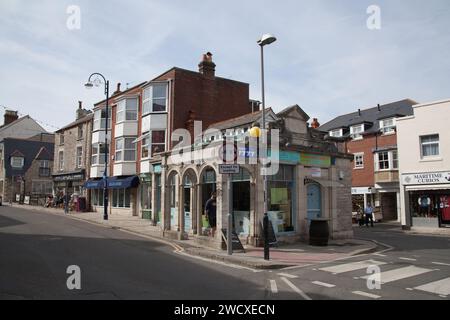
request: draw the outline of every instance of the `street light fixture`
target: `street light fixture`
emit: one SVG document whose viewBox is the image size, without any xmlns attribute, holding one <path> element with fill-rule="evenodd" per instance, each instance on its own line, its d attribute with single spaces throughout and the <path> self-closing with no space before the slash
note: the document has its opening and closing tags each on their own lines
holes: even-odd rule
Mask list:
<svg viewBox="0 0 450 320">
<path fill-rule="evenodd" d="M 264 71 L 264 46 L 271 44 L 277 40 L 273 35 L 269 34 L 264 34 L 257 42 L 261 49 L 261 79 L 262 101 L 262 130 L 259 130 L 254 127 L 251 130 L 254 135 L 262 135 L 262 144 L 265 144 L 267 146 L 267 135 L 264 131 L 266 130 L 265 111 L 265 94 Z M 263 208 L 264 212 L 264 235 L 265 239 L 264 258 L 265 260 L 269 260 L 268 235 L 268 215 L 267 186 L 267 180 L 266 171 L 264 171 L 263 180 L 264 206 Z M 263 155 L 264 159 L 268 158 L 267 157 L 267 147 L 266 149 L 266 154 Z M 263 163 L 264 167 L 267 164 Z"/>
<path fill-rule="evenodd" d="M 108 133 L 109 107 L 109 82 L 102 74 L 98 73 L 94 73 L 89 76 L 87 83 L 85 85 L 85 89 L 91 89 L 94 85 L 98 87 L 99 85 L 103 83 L 105 87 L 106 105 L 105 138 L 105 155 L 104 159 L 105 163 L 105 167 L 103 177 L 103 194 L 104 202 L 103 200 L 104 206 L 104 220 L 108 220 L 108 176 L 107 172 L 108 164 L 108 144 L 107 137 Z"/>
</svg>

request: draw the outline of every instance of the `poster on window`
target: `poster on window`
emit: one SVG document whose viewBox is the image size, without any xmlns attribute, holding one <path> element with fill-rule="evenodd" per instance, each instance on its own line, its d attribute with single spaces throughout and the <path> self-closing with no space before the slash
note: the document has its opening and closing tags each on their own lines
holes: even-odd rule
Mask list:
<svg viewBox="0 0 450 320">
<path fill-rule="evenodd" d="M 442 219 L 443 221 L 450 222 L 450 197 L 448 196 L 441 196 L 440 199 L 440 207 Z"/>
</svg>

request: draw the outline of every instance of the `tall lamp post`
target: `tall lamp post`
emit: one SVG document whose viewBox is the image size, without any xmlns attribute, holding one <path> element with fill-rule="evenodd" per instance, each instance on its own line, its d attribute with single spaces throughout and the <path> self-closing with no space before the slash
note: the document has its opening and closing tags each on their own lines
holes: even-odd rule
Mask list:
<svg viewBox="0 0 450 320">
<path fill-rule="evenodd" d="M 265 93 L 264 70 L 264 46 L 271 44 L 277 40 L 273 35 L 269 34 L 265 34 L 256 42 L 260 46 L 261 58 L 261 79 L 262 101 L 262 130 L 256 127 L 252 128 L 251 135 L 259 137 L 262 132 L 262 143 L 267 145 L 267 137 L 265 133 L 266 126 L 265 111 Z M 264 204 L 263 208 L 264 214 L 263 233 L 264 231 L 264 259 L 269 261 L 268 235 L 268 210 L 267 183 L 267 179 L 266 172 L 264 172 L 263 179 L 263 184 Z M 267 157 L 267 152 L 262 156 L 265 160 Z M 263 165 L 266 166 L 265 162 Z M 265 150 L 267 151 L 267 147 Z"/>
<path fill-rule="evenodd" d="M 91 89 L 94 85 L 97 87 L 104 83 L 104 90 L 106 98 L 106 106 L 105 141 L 105 155 L 104 159 L 105 163 L 105 167 L 103 177 L 103 184 L 104 190 L 103 188 L 104 208 L 104 217 L 103 215 L 104 220 L 108 220 L 108 184 L 107 186 L 108 172 L 107 170 L 108 166 L 108 143 L 107 139 L 108 131 L 108 125 L 109 115 L 108 111 L 109 105 L 109 82 L 102 74 L 98 73 L 94 73 L 89 76 L 87 83 L 85 85 L 86 89 Z"/>
</svg>

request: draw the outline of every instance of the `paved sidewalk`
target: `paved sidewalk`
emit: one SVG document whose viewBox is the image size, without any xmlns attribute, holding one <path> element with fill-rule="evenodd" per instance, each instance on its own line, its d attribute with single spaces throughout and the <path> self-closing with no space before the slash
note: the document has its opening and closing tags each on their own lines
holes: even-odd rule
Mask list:
<svg viewBox="0 0 450 320">
<path fill-rule="evenodd" d="M 352 256 L 377 251 L 378 245 L 371 241 L 352 239 L 338 241 L 330 240 L 328 247 L 316 247 L 310 246 L 306 243 L 299 243 L 284 245 L 270 249 L 270 261 L 264 261 L 264 255 L 263 248 L 246 247 L 244 252 L 236 252 L 231 256 L 227 255 L 227 251 L 215 250 L 201 245 L 192 240 L 182 241 L 172 240 L 163 237 L 163 233 L 159 227 L 150 225 L 149 221 L 136 217 L 119 215 L 115 214 L 109 215 L 109 220 L 104 221 L 102 212 L 90 212 L 84 213 L 72 212 L 66 216 L 69 218 L 77 219 L 104 226 L 123 230 L 148 237 L 162 240 L 173 245 L 177 248 L 177 252 L 244 266 L 259 269 L 278 269 L 293 266 L 304 266 L 312 264 L 327 262 Z M 42 212 L 46 212 L 59 215 L 65 215 L 63 209 L 58 209 L 14 204 L 13 206 L 25 209 Z"/>
</svg>

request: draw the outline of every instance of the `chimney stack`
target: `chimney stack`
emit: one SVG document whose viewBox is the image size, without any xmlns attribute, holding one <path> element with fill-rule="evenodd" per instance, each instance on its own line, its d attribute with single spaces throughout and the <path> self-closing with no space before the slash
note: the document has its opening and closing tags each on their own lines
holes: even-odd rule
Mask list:
<svg viewBox="0 0 450 320">
<path fill-rule="evenodd" d="M 361 116 L 361 109 L 358 109 L 358 115 Z"/>
<path fill-rule="evenodd" d="M 7 125 L 17 120 L 18 119 L 18 115 L 17 111 L 7 110 L 5 110 L 4 119 L 4 125 Z"/>
<path fill-rule="evenodd" d="M 320 127 L 320 123 L 319 123 L 317 118 L 313 118 L 313 120 L 311 124 L 311 127 L 315 129 L 319 128 Z"/>
<path fill-rule="evenodd" d="M 116 94 L 117 94 L 121 92 L 121 83 L 117 83 L 117 87 L 115 92 L 113 93 Z"/>
<path fill-rule="evenodd" d="M 199 72 L 209 79 L 214 79 L 215 75 L 215 69 L 216 65 L 215 64 L 212 60 L 212 53 L 208 52 L 207 53 L 203 55 L 202 60 L 199 64 Z"/>
</svg>

